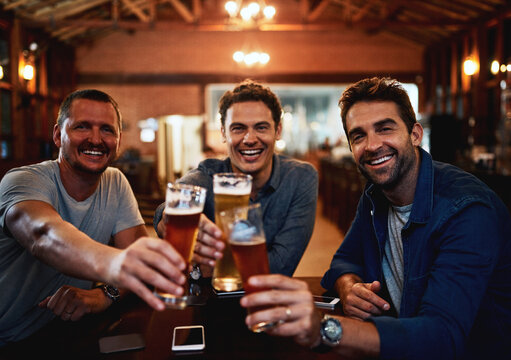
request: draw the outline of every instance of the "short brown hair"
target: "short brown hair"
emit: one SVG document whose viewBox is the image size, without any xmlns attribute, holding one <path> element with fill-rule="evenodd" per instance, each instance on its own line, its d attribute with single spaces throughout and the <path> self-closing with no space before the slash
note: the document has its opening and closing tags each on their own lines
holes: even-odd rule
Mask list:
<svg viewBox="0 0 511 360">
<path fill-rule="evenodd" d="M 414 111 L 407 93 L 399 82 L 395 79 L 374 77 L 362 80 L 350 86 L 344 90 L 339 101 L 339 106 L 341 109 L 341 117 L 344 129 L 347 135 L 346 120 L 346 116 L 349 110 L 355 103 L 363 101 L 389 101 L 393 102 L 397 105 L 400 117 L 402 118 L 410 134 L 414 125 L 417 121 Z"/>
<path fill-rule="evenodd" d="M 66 119 L 70 116 L 71 106 L 74 100 L 81 99 L 93 100 L 94 101 L 109 103 L 114 107 L 117 117 L 118 121 L 119 131 L 122 131 L 122 116 L 120 112 L 119 107 L 115 100 L 109 95 L 99 90 L 91 89 L 84 89 L 75 91 L 68 95 L 61 104 L 59 110 L 57 118 L 57 124 L 61 127 Z"/>
<path fill-rule="evenodd" d="M 247 79 L 240 83 L 231 91 L 226 91 L 219 101 L 219 114 L 220 112 L 222 126 L 224 126 L 227 111 L 233 104 L 242 102 L 257 101 L 261 101 L 270 109 L 275 125 L 275 129 L 279 125 L 282 113 L 282 108 L 278 98 L 270 89 L 250 79 Z"/>
</svg>

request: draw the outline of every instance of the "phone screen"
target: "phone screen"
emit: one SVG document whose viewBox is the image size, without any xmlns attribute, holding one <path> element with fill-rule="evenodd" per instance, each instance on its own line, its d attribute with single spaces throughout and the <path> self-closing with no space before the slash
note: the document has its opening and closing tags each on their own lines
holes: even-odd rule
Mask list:
<svg viewBox="0 0 511 360">
<path fill-rule="evenodd" d="M 174 330 L 172 349 L 176 351 L 181 350 L 203 350 L 205 345 L 204 340 L 204 330 L 203 326 L 198 326 L 188 326 L 176 327 Z"/>
</svg>

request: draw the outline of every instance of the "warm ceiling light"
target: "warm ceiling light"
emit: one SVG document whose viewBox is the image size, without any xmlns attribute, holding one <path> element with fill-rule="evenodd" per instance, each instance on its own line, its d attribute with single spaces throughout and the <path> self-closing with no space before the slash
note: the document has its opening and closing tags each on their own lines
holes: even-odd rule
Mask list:
<svg viewBox="0 0 511 360">
<path fill-rule="evenodd" d="M 0 80 L 3 79 L 4 75 L 3 66 L 0 65 Z"/>
<path fill-rule="evenodd" d="M 276 12 L 276 11 L 275 7 L 271 6 L 266 6 L 263 11 L 264 14 L 267 19 L 272 19 L 274 16 Z"/>
<path fill-rule="evenodd" d="M 473 60 L 470 58 L 469 58 L 464 61 L 463 66 L 464 73 L 469 76 L 473 75 L 476 73 L 477 69 L 477 63 Z"/>
<path fill-rule="evenodd" d="M 266 65 L 270 60 L 270 55 L 266 53 L 262 52 L 254 51 L 245 54 L 243 51 L 236 51 L 233 55 L 233 60 L 239 64 L 243 64 L 248 67 L 259 65 Z"/>
<path fill-rule="evenodd" d="M 235 1 L 229 1 L 225 3 L 225 9 L 229 15 L 231 23 L 243 27 L 256 27 L 267 21 L 271 20 L 275 16 L 276 12 L 275 7 L 266 4 L 265 0 L 252 1 L 249 3 L 242 0 Z"/>
<path fill-rule="evenodd" d="M 497 60 L 493 60 L 491 64 L 490 70 L 493 75 L 496 75 L 499 71 L 500 65 L 498 61 Z"/>
<path fill-rule="evenodd" d="M 28 64 L 26 64 L 23 69 L 22 75 L 23 79 L 27 80 L 28 81 L 33 79 L 34 77 L 34 68 L 32 65 Z"/>
<path fill-rule="evenodd" d="M 229 1 L 225 3 L 225 10 L 228 12 L 229 16 L 235 16 L 238 10 L 238 7 L 236 1 Z"/>
</svg>

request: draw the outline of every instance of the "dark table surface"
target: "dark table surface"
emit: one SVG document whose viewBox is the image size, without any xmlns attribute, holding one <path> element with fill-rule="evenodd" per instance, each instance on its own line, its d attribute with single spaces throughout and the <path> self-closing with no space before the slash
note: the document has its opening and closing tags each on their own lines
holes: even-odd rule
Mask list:
<svg viewBox="0 0 511 360">
<path fill-rule="evenodd" d="M 134 295 L 130 295 L 103 313 L 90 315 L 77 322 L 65 322 L 57 319 L 28 339 L 0 350 L 0 359 L 32 359 L 36 358 L 53 359 L 57 358 L 76 359 L 167 359 L 172 358 L 195 359 L 294 359 L 322 359 L 335 358 L 334 354 L 318 354 L 296 344 L 291 339 L 274 337 L 264 334 L 256 334 L 249 331 L 244 322 L 246 311 L 239 304 L 240 297 L 220 297 L 214 294 L 208 281 L 204 279 L 199 285 L 200 293 L 195 299 L 194 304 L 183 310 L 166 310 L 162 312 L 154 311 Z M 199 352 L 173 352 L 171 348 L 173 327 L 187 325 L 204 325 L 206 348 Z M 141 334 L 145 341 L 145 348 L 107 354 L 99 353 L 99 339 L 106 336 L 133 334 Z M 320 286 L 320 277 L 301 278 L 307 282 L 313 294 L 320 295 L 326 291 Z M 340 313 L 340 309 L 336 308 L 333 312 Z"/>
</svg>

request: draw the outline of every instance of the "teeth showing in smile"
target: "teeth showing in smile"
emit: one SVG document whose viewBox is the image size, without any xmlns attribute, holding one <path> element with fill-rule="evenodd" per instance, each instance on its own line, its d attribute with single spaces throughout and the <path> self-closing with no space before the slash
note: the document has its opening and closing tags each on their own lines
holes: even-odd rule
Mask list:
<svg viewBox="0 0 511 360">
<path fill-rule="evenodd" d="M 103 153 L 99 151 L 86 150 L 82 152 L 86 155 L 96 156 L 100 156 L 104 154 Z"/>
<path fill-rule="evenodd" d="M 386 161 L 392 158 L 392 156 L 390 155 L 388 155 L 375 160 L 369 162 L 371 166 L 372 165 L 377 165 Z"/>
<path fill-rule="evenodd" d="M 261 150 L 244 150 L 240 151 L 241 154 L 247 156 L 251 156 L 259 154 L 263 151 Z"/>
</svg>

